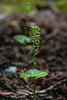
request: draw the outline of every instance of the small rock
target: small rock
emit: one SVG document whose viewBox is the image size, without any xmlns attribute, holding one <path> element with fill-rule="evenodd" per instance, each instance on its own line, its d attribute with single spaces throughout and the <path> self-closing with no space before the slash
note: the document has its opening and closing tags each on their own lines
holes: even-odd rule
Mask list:
<svg viewBox="0 0 67 100">
<path fill-rule="evenodd" d="M 1 14 L 0 15 L 0 20 L 2 20 L 9 16 L 9 14 L 7 13 L 3 13 Z"/>
<path fill-rule="evenodd" d="M 15 66 L 11 66 L 7 68 L 4 70 L 5 73 L 8 78 L 12 78 L 15 73 L 16 75 L 17 69 L 17 67 Z"/>
</svg>

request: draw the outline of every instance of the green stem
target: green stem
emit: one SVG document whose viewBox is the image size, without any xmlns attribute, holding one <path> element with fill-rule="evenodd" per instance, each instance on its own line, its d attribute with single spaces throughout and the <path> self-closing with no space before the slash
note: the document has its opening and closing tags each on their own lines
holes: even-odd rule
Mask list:
<svg viewBox="0 0 67 100">
<path fill-rule="evenodd" d="M 34 62 L 34 70 L 35 68 L 35 44 L 33 48 L 33 52 Z"/>
<path fill-rule="evenodd" d="M 26 23 L 25 28 L 25 34 L 27 37 L 27 13 L 26 15 L 26 19 L 25 17 L 26 22 L 25 25 Z"/>
<path fill-rule="evenodd" d="M 34 64 L 34 70 L 35 68 L 35 35 L 34 37 L 33 48 L 33 52 Z M 33 100 L 35 100 L 35 90 L 36 86 L 35 77 L 34 78 L 34 89 L 33 96 Z M 35 32 L 35 31 L 34 30 L 34 32 Z"/>
<path fill-rule="evenodd" d="M 33 100 L 35 100 L 36 99 L 35 94 L 35 90 L 36 86 L 35 77 L 34 78 L 34 89 L 33 96 Z"/>
</svg>

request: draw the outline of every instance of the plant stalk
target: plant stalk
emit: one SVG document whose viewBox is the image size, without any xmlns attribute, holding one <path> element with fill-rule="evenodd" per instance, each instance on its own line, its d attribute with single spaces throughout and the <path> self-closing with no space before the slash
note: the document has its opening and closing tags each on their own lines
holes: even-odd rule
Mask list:
<svg viewBox="0 0 67 100">
<path fill-rule="evenodd" d="M 25 34 L 27 37 L 27 13 L 26 16 L 25 21 L 26 19 L 25 25 L 26 23 L 25 28 Z"/>
<path fill-rule="evenodd" d="M 33 100 L 37 99 L 36 98 L 35 91 L 36 86 L 35 77 L 34 78 L 34 89 L 33 96 Z"/>
<path fill-rule="evenodd" d="M 33 52 L 34 64 L 34 70 L 35 68 L 35 35 L 34 37 L 33 48 Z M 36 86 L 35 77 L 34 78 L 34 89 L 33 96 L 33 100 L 37 99 L 36 98 L 35 95 L 35 90 Z"/>
</svg>

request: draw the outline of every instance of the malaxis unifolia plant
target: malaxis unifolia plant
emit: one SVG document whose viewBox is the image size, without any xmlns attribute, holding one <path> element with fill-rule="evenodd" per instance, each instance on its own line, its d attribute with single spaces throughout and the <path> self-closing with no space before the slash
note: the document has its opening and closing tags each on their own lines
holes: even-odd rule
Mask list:
<svg viewBox="0 0 67 100">
<path fill-rule="evenodd" d="M 40 33 L 41 35 L 40 31 L 39 33 L 40 29 L 38 26 L 31 26 L 31 28 L 29 32 L 30 38 L 30 43 L 33 43 L 33 55 L 34 65 L 33 69 L 31 69 L 27 71 L 23 74 L 20 75 L 20 78 L 31 77 L 33 77 L 34 83 L 33 97 L 33 100 L 37 99 L 36 98 L 36 97 L 35 94 L 36 96 L 35 90 L 36 86 L 36 82 L 35 82 L 37 78 L 42 77 L 47 75 L 47 72 L 43 72 L 39 70 L 38 71 L 35 67 L 35 57 L 36 53 L 35 50 L 39 48 L 40 38 Z"/>
<path fill-rule="evenodd" d="M 27 19 L 28 15 L 32 10 L 30 6 L 30 3 L 25 3 L 23 8 L 22 8 L 19 10 L 19 7 L 16 6 L 14 9 L 15 9 L 15 11 L 20 11 L 24 13 L 25 13 L 25 35 L 17 35 L 13 37 L 15 40 L 24 45 L 24 62 L 27 63 L 26 48 L 25 47 L 28 42 L 29 42 L 29 38 L 27 36 Z"/>
</svg>

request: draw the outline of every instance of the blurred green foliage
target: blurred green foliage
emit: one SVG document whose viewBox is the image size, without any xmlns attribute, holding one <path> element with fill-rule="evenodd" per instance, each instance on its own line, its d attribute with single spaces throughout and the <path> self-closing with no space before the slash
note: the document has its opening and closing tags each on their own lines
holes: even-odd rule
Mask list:
<svg viewBox="0 0 67 100">
<path fill-rule="evenodd" d="M 67 0 L 59 0 L 56 2 L 56 6 L 62 11 L 67 12 Z"/>
<path fill-rule="evenodd" d="M 48 5 L 48 4 L 47 0 L 46 1 L 44 0 L 1 0 L 0 3 L 0 4 L 4 10 L 5 8 L 9 13 L 9 10 L 15 9 L 11 7 L 8 6 L 10 5 L 14 7 L 15 5 L 16 8 L 17 10 L 18 8 L 16 6 L 16 5 L 20 6 L 24 6 L 22 5 L 26 2 L 28 2 L 32 5 L 39 5 L 43 6 Z M 55 2 L 55 4 L 61 11 L 66 12 L 67 10 L 67 0 L 59 0 Z M 10 4 L 8 5 L 3 5 L 5 4 Z M 19 9 L 20 10 L 20 7 Z"/>
<path fill-rule="evenodd" d="M 3 10 L 8 13 L 15 12 L 21 12 L 25 13 L 25 12 L 28 13 L 32 12 L 36 10 L 35 7 L 30 5 L 30 9 L 29 7 L 28 10 L 25 11 L 25 9 L 26 9 L 24 5 L 25 5 L 25 3 L 21 5 L 20 6 L 16 4 L 14 5 L 10 5 L 2 4 L 0 5 Z M 26 12 L 26 11 L 27 11 L 28 12 Z"/>
<path fill-rule="evenodd" d="M 1 3 L 10 4 L 19 4 L 17 5 L 21 4 L 21 5 L 26 2 L 28 2 L 33 5 L 36 5 L 34 4 L 38 5 L 37 4 L 42 5 L 46 4 L 45 3 L 44 0 L 1 0 Z"/>
</svg>

